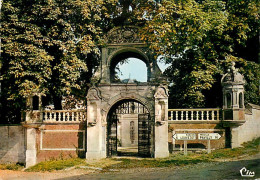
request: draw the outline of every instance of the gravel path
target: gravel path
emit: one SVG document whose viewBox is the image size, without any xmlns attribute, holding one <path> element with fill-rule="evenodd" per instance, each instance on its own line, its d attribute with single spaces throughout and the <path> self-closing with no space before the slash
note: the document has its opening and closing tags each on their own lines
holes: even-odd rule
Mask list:
<svg viewBox="0 0 260 180">
<path fill-rule="evenodd" d="M 200 163 L 195 165 L 191 165 L 183 167 L 169 168 L 141 168 L 129 169 L 113 170 L 112 168 L 110 172 L 101 173 L 98 171 L 82 169 L 65 170 L 49 173 L 51 172 L 46 172 L 42 173 L 38 172 L 27 172 L 4 170 L 0 170 L 0 180 L 46 180 L 57 179 L 61 180 L 100 179 L 116 180 L 127 179 L 178 179 L 190 179 L 194 180 L 199 179 L 199 180 L 208 179 L 253 179 L 249 178 L 241 177 L 239 170 L 245 167 L 249 170 L 255 172 L 254 179 L 260 178 L 260 153 L 256 154 L 256 155 L 233 161 L 219 162 Z"/>
</svg>

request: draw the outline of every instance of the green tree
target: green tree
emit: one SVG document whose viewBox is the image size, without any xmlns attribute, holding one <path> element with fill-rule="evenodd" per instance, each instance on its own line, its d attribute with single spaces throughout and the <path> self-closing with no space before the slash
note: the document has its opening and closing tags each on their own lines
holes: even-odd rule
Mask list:
<svg viewBox="0 0 260 180">
<path fill-rule="evenodd" d="M 259 31 L 259 1 L 255 0 L 248 1 L 238 0 L 149 0 L 49 0 L 7 0 L 2 3 L 1 16 L 1 55 L 0 59 L 1 75 L 1 113 L 1 119 L 8 117 L 10 122 L 19 119 L 20 110 L 25 108 L 24 98 L 34 92 L 41 92 L 52 97 L 56 109 L 61 109 L 61 96 L 72 94 L 81 97 L 85 97 L 93 73 L 98 65 L 100 56 L 100 48 L 103 42 L 104 34 L 114 26 L 131 24 L 143 26 L 141 35 L 144 41 L 150 42 L 150 46 L 158 56 L 163 56 L 162 60 L 171 65 L 165 72 L 172 85 L 170 89 L 170 107 L 212 107 L 220 106 L 222 102 L 220 79 L 230 61 L 236 61 L 240 72 L 244 74 L 247 82 L 245 95 L 246 101 L 260 105 L 259 86 L 259 64 L 253 63 L 257 62 L 259 43 L 257 39 Z"/>
<path fill-rule="evenodd" d="M 115 4 L 113 0 L 100 0 L 96 1 L 74 0 L 19 0 L 17 1 L 7 0 L 2 3 L 1 20 L 1 39 L 2 43 L 1 56 L 1 92 L 2 112 L 7 112 L 15 105 L 19 109 L 24 108 L 24 97 L 36 92 L 41 92 L 51 96 L 56 109 L 61 109 L 61 96 L 68 95 L 74 91 L 83 87 L 79 80 L 81 75 L 87 79 L 90 79 L 100 54 L 99 45 L 101 43 L 103 30 L 107 28 L 110 18 L 106 7 L 112 6 Z"/>
<path fill-rule="evenodd" d="M 139 17 L 147 20 L 142 35 L 143 39 L 151 43 L 150 46 L 157 54 L 163 56 L 162 60 L 171 65 L 165 73 L 169 78 L 172 85 L 170 88 L 170 107 L 212 107 L 221 106 L 222 101 L 220 79 L 225 65 L 231 55 L 240 56 L 239 49 L 244 48 L 248 39 L 254 37 L 257 33 L 257 27 L 259 27 L 257 8 L 259 5 L 259 1 L 234 1 L 206 0 L 202 1 L 190 0 L 164 0 L 153 9 L 146 9 L 146 14 Z M 259 96 L 259 90 L 253 90 L 246 86 L 247 100 L 259 104 L 259 100 L 256 102 L 254 97 Z M 259 78 L 258 65 L 250 62 L 250 67 L 256 68 L 252 73 Z M 241 67 L 247 63 L 240 63 L 239 66 L 244 73 L 250 70 L 249 66 L 245 67 Z M 257 81 L 249 78 L 245 75 L 249 85 L 253 83 L 257 88 Z M 250 60 L 249 56 L 241 56 Z"/>
</svg>

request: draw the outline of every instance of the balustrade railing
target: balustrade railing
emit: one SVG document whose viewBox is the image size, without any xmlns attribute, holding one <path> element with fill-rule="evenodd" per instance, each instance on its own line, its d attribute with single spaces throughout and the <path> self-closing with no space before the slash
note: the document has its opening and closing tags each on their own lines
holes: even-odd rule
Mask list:
<svg viewBox="0 0 260 180">
<path fill-rule="evenodd" d="M 169 109 L 168 112 L 169 121 L 219 121 L 220 119 L 220 109 L 216 108 L 212 109 L 202 108 L 204 109 Z"/>
<path fill-rule="evenodd" d="M 86 121 L 86 110 L 45 110 L 41 112 L 41 118 L 43 122 L 50 123 L 55 123 L 60 122 L 64 123 L 79 122 Z"/>
</svg>

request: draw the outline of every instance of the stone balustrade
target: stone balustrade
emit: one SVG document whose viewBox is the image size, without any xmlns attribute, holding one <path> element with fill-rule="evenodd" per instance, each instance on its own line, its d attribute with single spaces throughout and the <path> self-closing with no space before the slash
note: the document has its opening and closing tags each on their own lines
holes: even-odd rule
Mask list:
<svg viewBox="0 0 260 180">
<path fill-rule="evenodd" d="M 169 121 L 219 121 L 220 119 L 220 109 L 216 108 L 212 109 L 204 108 L 202 109 L 169 109 L 168 112 Z"/>
<path fill-rule="evenodd" d="M 45 110 L 41 112 L 41 116 L 42 122 L 49 123 L 64 123 L 79 122 L 86 121 L 86 110 Z"/>
</svg>

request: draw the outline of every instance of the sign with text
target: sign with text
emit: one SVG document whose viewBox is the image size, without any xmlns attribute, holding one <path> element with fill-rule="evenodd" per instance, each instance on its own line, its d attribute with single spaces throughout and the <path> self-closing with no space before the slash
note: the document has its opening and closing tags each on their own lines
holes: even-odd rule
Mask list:
<svg viewBox="0 0 260 180">
<path fill-rule="evenodd" d="M 201 140 L 217 140 L 221 138 L 221 135 L 217 133 L 199 133 L 198 135 L 198 139 Z"/>
<path fill-rule="evenodd" d="M 179 140 L 196 140 L 196 134 L 194 133 L 177 133 L 179 134 L 174 134 L 173 137 L 174 139 Z"/>
</svg>

